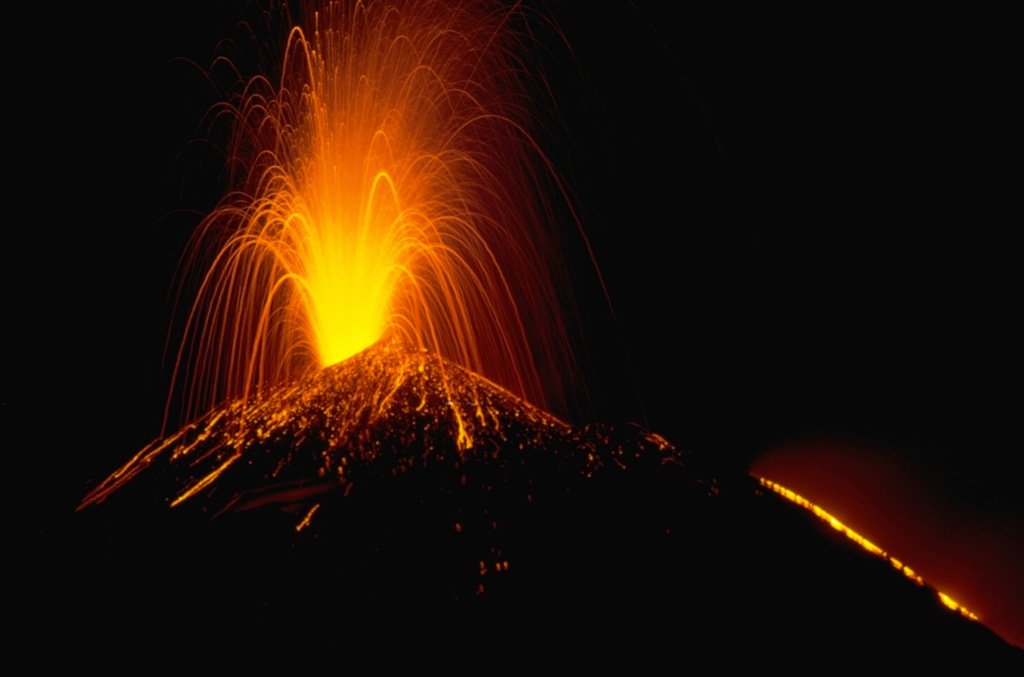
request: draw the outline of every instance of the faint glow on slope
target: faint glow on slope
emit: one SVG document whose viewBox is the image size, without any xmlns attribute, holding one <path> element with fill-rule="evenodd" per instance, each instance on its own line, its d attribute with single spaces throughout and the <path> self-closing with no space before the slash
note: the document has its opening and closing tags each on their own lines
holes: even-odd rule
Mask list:
<svg viewBox="0 0 1024 677">
<path fill-rule="evenodd" d="M 875 555 L 883 558 L 919 585 L 925 585 L 924 580 L 908 566 L 859 534 L 826 511 L 793 491 L 762 477 L 758 480 L 761 485 L 774 491 L 789 500 L 812 512 L 835 529 L 844 533 L 848 538 Z M 979 620 L 976 615 L 941 591 L 936 591 L 941 602 L 951 609 L 957 611 L 971 620 Z"/>
</svg>

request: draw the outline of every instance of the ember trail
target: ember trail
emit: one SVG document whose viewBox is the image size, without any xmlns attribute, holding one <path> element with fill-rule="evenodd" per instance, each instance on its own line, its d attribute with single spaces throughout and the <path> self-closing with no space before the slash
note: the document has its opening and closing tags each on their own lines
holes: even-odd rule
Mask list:
<svg viewBox="0 0 1024 677">
<path fill-rule="evenodd" d="M 175 363 L 175 385 L 185 391 L 185 415 L 189 420 L 228 399 L 243 398 L 346 359 L 385 338 L 447 358 L 548 409 L 558 398 L 559 378 L 542 379 L 538 365 L 554 368 L 572 363 L 563 317 L 550 265 L 555 215 L 546 202 L 553 194 L 572 212 L 550 162 L 531 133 L 533 101 L 529 85 L 529 44 L 520 10 L 485 4 L 454 8 L 446 3 L 427 0 L 416 2 L 333 2 L 319 9 L 303 4 L 302 19 L 288 32 L 278 81 L 257 75 L 212 115 L 231 119 L 234 131 L 227 155 L 238 179 L 232 191 L 203 222 L 191 244 L 186 267 L 202 277 Z"/>
</svg>

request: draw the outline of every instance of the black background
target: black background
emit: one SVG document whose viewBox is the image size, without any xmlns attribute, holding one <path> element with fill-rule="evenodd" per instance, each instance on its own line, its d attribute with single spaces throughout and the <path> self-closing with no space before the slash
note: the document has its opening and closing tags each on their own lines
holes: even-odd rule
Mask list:
<svg viewBox="0 0 1024 677">
<path fill-rule="evenodd" d="M 993 528 L 987 557 L 1019 562 L 1021 510 L 1015 487 L 1020 334 L 1011 318 L 1019 314 L 1007 144 L 1009 94 L 1000 42 L 989 37 L 999 18 L 737 10 L 719 5 L 664 9 L 659 3 L 633 2 L 583 11 L 565 2 L 549 6 L 571 50 L 553 38 L 539 52 L 560 101 L 550 152 L 575 191 L 584 226 L 611 298 L 613 322 L 595 280 L 581 274 L 578 297 L 587 343 L 576 354 L 589 387 L 590 409 L 576 415 L 614 422 L 640 421 L 677 443 L 747 469 L 762 453 L 795 439 L 837 439 L 884 447 L 890 463 L 909 462 L 942 500 L 977 511 Z M 6 315 L 3 396 L 6 447 L 28 463 L 28 486 L 44 517 L 74 508 L 85 488 L 159 433 L 170 379 L 164 352 L 173 313 L 175 269 L 191 230 L 224 191 L 216 151 L 194 140 L 220 89 L 203 75 L 223 38 L 243 36 L 235 3 L 184 2 L 131 15 L 92 7 L 19 16 L 8 48 L 9 218 L 5 254 Z M 1003 590 L 1020 590 L 1020 569 L 1004 568 Z M 584 269 L 578 251 L 569 265 Z"/>
</svg>

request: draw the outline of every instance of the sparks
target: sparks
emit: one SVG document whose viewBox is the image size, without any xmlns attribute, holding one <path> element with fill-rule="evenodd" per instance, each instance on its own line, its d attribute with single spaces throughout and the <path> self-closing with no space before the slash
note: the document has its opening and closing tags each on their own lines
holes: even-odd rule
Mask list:
<svg viewBox="0 0 1024 677">
<path fill-rule="evenodd" d="M 310 524 L 313 516 L 320 506 L 320 503 L 316 503 L 309 509 L 301 521 L 296 525 L 295 529 L 297 532 L 301 531 Z"/>
<path fill-rule="evenodd" d="M 228 399 L 237 399 L 344 360 L 387 337 L 442 356 L 498 382 L 520 396 L 547 408 L 561 378 L 541 378 L 538 365 L 556 369 L 572 362 L 559 296 L 567 285 L 555 283 L 550 264 L 556 213 L 544 202 L 554 194 L 568 215 L 574 213 L 553 167 L 530 130 L 538 126 L 529 112 L 542 75 L 530 75 L 524 9 L 477 3 L 456 7 L 437 0 L 406 2 L 380 1 L 304 6 L 302 19 L 288 33 L 278 82 L 255 76 L 237 95 L 214 111 L 235 124 L 228 157 L 239 178 L 232 191 L 202 223 L 191 245 L 187 268 L 202 275 L 176 362 L 175 379 L 186 391 L 186 418 L 191 418 Z"/>
</svg>

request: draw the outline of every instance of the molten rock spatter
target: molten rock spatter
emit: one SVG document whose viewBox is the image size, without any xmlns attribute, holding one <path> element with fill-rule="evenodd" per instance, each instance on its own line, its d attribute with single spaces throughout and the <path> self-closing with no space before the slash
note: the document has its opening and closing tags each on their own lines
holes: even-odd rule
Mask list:
<svg viewBox="0 0 1024 677">
<path fill-rule="evenodd" d="M 89 493 L 80 507 L 101 503 L 130 482 L 147 475 L 157 484 L 156 491 L 171 507 L 197 502 L 213 515 L 276 504 L 302 516 L 297 528 L 307 527 L 317 508 L 317 498 L 329 492 L 348 493 L 362 478 L 401 474 L 420 466 L 454 465 L 484 459 L 503 466 L 516 463 L 517 454 L 542 452 L 561 462 L 566 472 L 590 478 L 604 467 L 623 469 L 636 463 L 683 463 L 683 454 L 658 435 L 594 425 L 576 428 L 530 404 L 493 383 L 438 356 L 397 342 L 382 342 L 345 361 L 301 380 L 270 388 L 247 399 L 227 402 L 167 438 L 154 441 Z"/>
<path fill-rule="evenodd" d="M 672 653 L 680 641 L 713 655 L 746 648 L 834 646 L 837 637 L 875 661 L 894 652 L 915 657 L 917 650 L 903 638 L 918 635 L 958 655 L 1008 649 L 979 624 L 967 621 L 927 588 L 867 550 L 851 549 L 849 537 L 740 473 L 721 473 L 710 460 L 692 459 L 655 434 L 628 427 L 573 427 L 442 358 L 395 343 L 383 343 L 312 376 L 219 407 L 181 431 L 144 449 L 86 496 L 82 512 L 86 568 L 75 575 L 77 608 L 118 608 L 120 618 L 145 618 L 158 627 L 184 608 L 192 619 L 240 618 L 258 628 L 275 628 L 337 609 L 326 629 L 364 624 L 364 612 L 471 610 L 475 626 L 521 631 L 528 617 L 530 633 L 556 637 L 567 628 L 612 628 L 623 637 L 622 651 L 645 641 Z M 446 625 L 427 625 L 427 632 L 448 632 Z"/>
<path fill-rule="evenodd" d="M 240 93 L 212 110 L 213 119 L 231 120 L 231 190 L 196 231 L 184 266 L 199 281 L 175 367 L 176 383 L 183 391 L 187 419 L 202 414 L 215 403 L 343 361 L 390 334 L 448 357 L 549 409 L 559 401 L 561 379 L 540 379 L 540 364 L 573 370 L 565 319 L 571 311 L 561 267 L 547 264 L 558 254 L 557 234 L 576 218 L 565 189 L 532 130 L 541 128 L 543 75 L 531 55 L 533 23 L 518 3 L 371 0 L 299 3 L 296 18 L 282 10 L 292 28 L 269 70 L 279 76 L 259 75 L 240 86 Z"/>
</svg>

